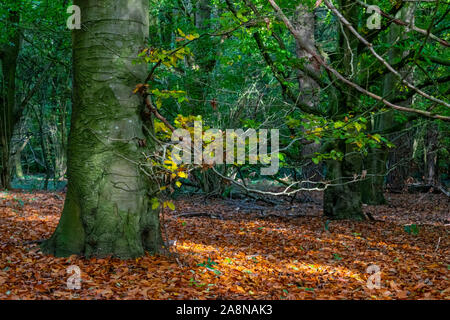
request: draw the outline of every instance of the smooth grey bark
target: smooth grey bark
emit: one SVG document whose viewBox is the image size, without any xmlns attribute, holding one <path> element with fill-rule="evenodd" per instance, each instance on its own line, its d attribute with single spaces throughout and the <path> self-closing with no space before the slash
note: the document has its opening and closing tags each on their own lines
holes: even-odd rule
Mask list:
<svg viewBox="0 0 450 320">
<path fill-rule="evenodd" d="M 123 259 L 141 256 L 145 251 L 159 252 L 162 244 L 159 223 L 159 210 L 152 210 L 148 196 L 156 189 L 139 170 L 139 163 L 144 161 L 142 154 L 150 151 L 139 146 L 138 139 L 145 139 L 140 114 L 143 105 L 140 96 L 132 94 L 134 87 L 146 78 L 146 64 L 131 64 L 145 45 L 149 30 L 148 0 L 78 0 L 73 3 L 82 9 L 82 30 L 73 30 L 73 109 L 68 150 L 68 189 L 60 222 L 52 237 L 41 245 L 45 252 L 58 256 L 83 255 L 89 257 L 115 256 Z"/>
<path fill-rule="evenodd" d="M 296 9 L 294 19 L 294 26 L 301 36 L 302 39 L 308 43 L 308 47 L 315 47 L 315 11 L 309 6 L 301 2 Z M 315 109 L 319 107 L 320 94 L 320 86 L 312 77 L 308 75 L 302 70 L 298 70 L 297 76 L 299 91 L 299 98 L 312 109 Z M 297 41 L 296 46 L 296 57 L 302 61 L 304 68 L 315 74 L 320 74 L 320 67 L 313 58 L 311 54 L 304 50 Z M 320 166 L 319 166 L 312 163 L 302 166 L 301 170 L 303 179 L 311 179 L 315 180 L 320 179 Z M 320 144 L 308 144 L 302 146 L 301 153 L 304 159 L 320 150 Z"/>
<path fill-rule="evenodd" d="M 315 12 L 305 4 L 300 3 L 296 8 L 294 22 L 294 26 L 301 36 L 302 39 L 308 43 L 308 47 L 315 47 L 315 39 L 314 35 L 315 31 Z M 320 88 L 316 81 L 299 69 L 297 78 L 299 84 L 300 98 L 312 108 L 317 108 L 319 101 L 319 92 Z M 296 54 L 297 58 L 302 60 L 306 69 L 310 70 L 313 73 L 320 73 L 320 66 L 316 63 L 311 54 L 306 51 L 297 43 L 296 48 Z"/>
<path fill-rule="evenodd" d="M 440 186 L 439 171 L 438 163 L 439 141 L 439 129 L 435 123 L 430 122 L 427 126 L 426 134 L 424 138 L 424 180 L 425 184 L 433 186 Z"/>
<path fill-rule="evenodd" d="M 22 152 L 30 141 L 30 137 L 26 131 L 26 121 L 24 121 L 25 115 L 24 115 L 16 126 L 11 143 L 12 147 L 11 155 L 15 169 L 16 176 L 19 180 L 24 178 L 22 163 L 21 160 Z M 16 137 L 16 141 L 14 141 L 15 139 Z"/>
</svg>

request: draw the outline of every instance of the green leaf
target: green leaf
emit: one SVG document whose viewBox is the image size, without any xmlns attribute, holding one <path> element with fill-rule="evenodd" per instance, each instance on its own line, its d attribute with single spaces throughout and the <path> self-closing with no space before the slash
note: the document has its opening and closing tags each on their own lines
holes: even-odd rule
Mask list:
<svg viewBox="0 0 450 320">
<path fill-rule="evenodd" d="M 335 253 L 333 253 L 333 257 L 335 261 L 336 260 L 339 261 L 343 259 L 339 254 Z"/>
<path fill-rule="evenodd" d="M 156 198 L 152 198 L 151 200 L 151 204 L 152 210 L 156 210 L 159 206 L 160 205 L 158 199 Z"/>
</svg>

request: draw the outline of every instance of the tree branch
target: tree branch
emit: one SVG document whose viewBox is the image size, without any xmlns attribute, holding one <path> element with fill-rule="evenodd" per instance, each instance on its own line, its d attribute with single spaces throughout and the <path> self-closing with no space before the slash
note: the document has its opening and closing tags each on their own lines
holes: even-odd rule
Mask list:
<svg viewBox="0 0 450 320">
<path fill-rule="evenodd" d="M 450 121 L 450 117 L 445 116 L 441 115 L 437 115 L 427 111 L 415 109 L 410 108 L 396 105 L 386 100 L 386 99 L 366 90 L 355 83 L 347 79 L 336 70 L 329 66 L 318 53 L 305 42 L 301 37 L 297 31 L 289 20 L 274 0 L 268 0 L 280 18 L 286 26 L 296 39 L 301 47 L 308 52 L 326 69 L 336 76 L 336 78 L 348 85 L 354 88 L 358 91 L 376 100 L 381 102 L 387 106 L 393 109 L 406 112 L 416 113 L 429 118 L 440 119 L 446 121 Z"/>
<path fill-rule="evenodd" d="M 356 31 L 346 18 L 338 11 L 330 1 L 324 0 L 324 3 L 347 28 L 364 44 L 365 44 L 374 57 L 384 65 L 390 71 L 398 78 L 399 78 L 404 85 L 411 89 L 415 91 L 422 96 L 434 102 L 439 104 L 450 108 L 450 104 L 444 101 L 429 95 L 405 80 L 403 76 L 397 71 L 383 58 L 373 49 L 373 45 L 370 43 Z M 268 1 L 273 2 L 272 0 Z"/>
<path fill-rule="evenodd" d="M 406 22 L 396 18 L 388 13 L 385 12 L 380 9 L 380 15 L 388 19 L 392 22 L 398 25 L 402 26 L 409 27 L 413 30 L 423 35 L 427 35 L 427 30 L 422 29 L 417 27 L 414 25 L 409 24 Z M 442 39 L 431 33 L 430 32 L 429 37 L 432 39 L 438 42 L 442 45 L 449 48 L 450 44 L 448 42 Z M 355 1 L 360 5 L 366 8 L 370 8 L 368 7 L 371 6 L 359 0 Z"/>
</svg>

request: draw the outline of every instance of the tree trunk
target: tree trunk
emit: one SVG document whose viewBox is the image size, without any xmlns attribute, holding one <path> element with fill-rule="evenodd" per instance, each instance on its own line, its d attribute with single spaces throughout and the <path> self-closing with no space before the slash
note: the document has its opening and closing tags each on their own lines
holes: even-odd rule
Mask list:
<svg viewBox="0 0 450 320">
<path fill-rule="evenodd" d="M 301 36 L 309 45 L 309 47 L 314 47 L 315 39 L 315 11 L 306 4 L 299 4 L 295 10 L 294 26 Z M 313 109 L 318 107 L 320 98 L 320 88 L 316 81 L 302 71 L 298 70 L 297 79 L 298 77 L 299 94 L 299 98 Z M 310 54 L 306 51 L 297 43 L 296 46 L 296 54 L 297 58 L 303 60 L 306 69 L 320 75 L 320 66 L 316 63 L 312 63 L 315 61 Z M 321 179 L 320 170 L 321 166 L 310 162 L 310 164 L 303 165 L 301 169 L 303 180 L 317 181 Z M 306 144 L 302 146 L 301 154 L 303 159 L 319 151 L 320 149 L 320 144 Z"/>
<path fill-rule="evenodd" d="M 170 10 L 164 11 L 166 10 L 161 10 L 159 19 L 160 23 L 160 43 L 162 47 L 167 49 L 172 47 L 173 41 L 173 34 L 172 32 L 174 19 L 173 18 L 173 12 Z"/>
<path fill-rule="evenodd" d="M 439 129 L 435 123 L 430 122 L 427 127 L 424 145 L 424 184 L 435 186 L 440 185 L 438 167 L 439 136 Z"/>
<path fill-rule="evenodd" d="M 334 186 L 329 186 L 324 192 L 324 208 L 323 206 L 324 215 L 331 219 L 344 220 L 342 219 L 359 220 L 367 219 L 362 211 L 362 206 L 360 186 L 360 182 L 352 182 L 354 175 L 361 171 L 361 158 L 359 154 L 354 152 L 353 147 L 344 144 L 346 142 L 340 141 L 334 149 L 346 153 L 342 161 L 331 160 L 327 162 L 327 179 Z"/>
<path fill-rule="evenodd" d="M 329 147 L 344 154 L 343 161 L 337 161 L 333 160 L 327 161 L 327 179 L 331 184 L 324 190 L 324 215 L 332 219 L 341 219 L 364 220 L 365 216 L 362 211 L 361 191 L 360 182 L 354 182 L 354 176 L 361 173 L 361 167 L 362 159 L 360 153 L 350 144 L 346 144 L 344 140 L 339 140 L 333 145 Z M 355 78 L 357 74 L 358 41 L 348 29 L 344 26 L 338 28 L 339 32 L 338 54 L 339 68 L 344 75 L 349 79 Z M 343 115 L 357 106 L 359 102 L 357 92 L 353 89 L 346 86 L 341 86 L 339 91 L 338 115 Z M 340 10 L 346 18 L 354 26 L 358 26 L 358 18 L 359 14 L 358 7 L 351 0 L 340 0 Z"/>
<path fill-rule="evenodd" d="M 14 116 L 15 106 L 16 86 L 15 82 L 16 74 L 17 61 L 20 49 L 20 35 L 18 29 L 14 24 L 18 24 L 20 20 L 20 16 L 18 12 L 13 11 L 9 13 L 8 21 L 13 25 L 11 27 L 12 33 L 7 44 L 0 48 L 0 63 L 1 67 L 0 92 L 0 142 L 1 146 L 0 173 L 0 187 L 11 188 L 11 175 L 10 148 L 13 131 L 16 120 Z"/>
<path fill-rule="evenodd" d="M 144 139 L 140 114 L 142 102 L 138 96 L 132 94 L 133 88 L 146 77 L 147 67 L 143 64 L 132 64 L 140 49 L 146 46 L 149 26 L 148 0 L 78 0 L 73 3 L 81 8 L 83 29 L 73 31 L 73 57 L 74 77 L 73 110 L 68 150 L 68 188 L 63 212 L 58 226 L 52 237 L 41 245 L 44 251 L 57 256 L 69 256 L 73 254 L 98 257 L 113 256 L 124 259 L 142 256 L 145 251 L 158 252 L 162 243 L 159 225 L 159 210 L 152 210 L 148 196 L 155 189 L 139 170 L 138 162 L 143 162 L 142 153 L 150 151 L 139 147 L 137 139 Z"/>
<path fill-rule="evenodd" d="M 315 39 L 314 35 L 315 29 L 315 15 L 313 10 L 304 4 L 299 4 L 296 9 L 295 16 L 295 27 L 301 36 L 302 39 L 307 42 L 309 47 L 314 47 Z M 313 108 L 317 106 L 319 102 L 319 92 L 320 88 L 316 81 L 299 69 L 298 74 L 298 80 L 299 84 L 300 98 L 311 107 Z M 320 74 L 320 67 L 315 61 L 309 53 L 301 48 L 299 44 L 296 45 L 296 54 L 297 58 L 303 60 L 306 68 L 316 74 Z"/>
<path fill-rule="evenodd" d="M 191 114 L 204 116 L 209 113 L 207 106 L 209 106 L 208 97 L 211 91 L 210 86 L 211 80 L 211 76 L 216 64 L 216 59 L 215 55 L 217 51 L 217 40 L 213 37 L 202 37 L 195 42 L 192 47 L 194 56 L 189 62 L 198 66 L 198 70 L 194 72 L 193 80 L 188 80 L 186 83 L 187 94 L 192 102 Z M 198 169 L 193 172 L 198 180 L 199 184 L 204 192 L 209 195 L 219 195 L 224 192 L 225 186 L 221 177 L 209 169 L 205 171 Z M 210 22 L 213 12 L 213 3 L 209 0 L 199 0 L 191 4 L 195 8 L 194 21 L 199 34 L 203 34 L 209 32 L 211 28 Z M 220 172 L 225 173 L 221 165 L 214 168 Z"/>
<path fill-rule="evenodd" d="M 44 110 L 43 110 L 45 103 L 44 99 L 44 103 L 40 105 L 39 112 L 37 112 L 33 105 L 33 110 L 35 114 L 36 120 L 38 124 L 39 134 L 39 142 L 41 149 L 41 154 L 44 166 L 45 172 L 45 176 L 43 189 L 48 191 L 48 183 L 51 176 L 51 169 L 50 156 L 49 148 L 46 135 L 44 132 L 45 119 Z"/>
<path fill-rule="evenodd" d="M 209 90 L 211 73 L 216 65 L 215 52 L 215 47 L 216 40 L 212 37 L 202 37 L 193 44 L 194 64 L 198 65 L 198 70 L 194 73 L 195 77 L 193 81 L 191 80 L 186 83 L 187 93 L 192 101 L 192 105 L 191 114 L 197 115 L 201 114 L 204 115 L 205 111 L 206 100 Z M 212 7 L 210 0 L 200 0 L 196 3 L 197 9 L 196 7 L 195 21 L 196 27 L 200 34 L 208 32 L 210 28 L 209 21 L 211 19 Z"/>
<path fill-rule="evenodd" d="M 368 169 L 366 170 L 369 175 L 366 179 L 361 182 L 362 198 L 362 202 L 366 204 L 374 205 L 378 205 L 385 204 L 386 200 L 384 196 L 384 184 L 386 171 L 386 162 L 388 158 L 388 154 L 389 152 L 385 149 L 375 149 L 371 149 L 365 160 L 364 166 Z"/>
<path fill-rule="evenodd" d="M 24 177 L 21 160 L 21 154 L 24 149 L 28 143 L 30 139 L 29 137 L 25 137 L 25 139 L 17 148 L 14 154 L 13 153 L 14 158 L 14 162 L 16 171 L 16 175 L 18 179 L 24 179 Z"/>
<path fill-rule="evenodd" d="M 362 198 L 364 203 L 374 205 L 380 205 L 386 203 L 384 192 L 385 177 L 387 173 L 387 163 L 389 156 L 389 150 L 386 148 L 380 149 L 372 148 L 369 153 L 365 162 L 365 167 L 369 177 L 362 182 Z M 390 110 L 373 116 L 371 128 L 377 131 L 389 130 L 394 124 L 394 111 Z M 398 85 L 398 80 L 391 72 L 384 77 L 383 84 L 383 96 L 389 99 L 399 94 Z M 390 26 L 387 36 L 387 43 L 393 44 L 405 37 L 404 33 L 405 29 L 404 26 L 399 26 L 394 24 Z M 401 20 L 409 23 L 414 17 L 415 4 L 407 4 L 398 12 L 397 17 Z M 409 54 L 409 52 L 393 46 L 388 53 L 389 62 L 392 64 L 403 58 Z M 403 68 L 400 72 L 411 84 L 414 80 L 410 72 L 408 76 L 409 68 Z M 408 107 L 413 99 L 409 99 L 398 104 Z"/>
</svg>

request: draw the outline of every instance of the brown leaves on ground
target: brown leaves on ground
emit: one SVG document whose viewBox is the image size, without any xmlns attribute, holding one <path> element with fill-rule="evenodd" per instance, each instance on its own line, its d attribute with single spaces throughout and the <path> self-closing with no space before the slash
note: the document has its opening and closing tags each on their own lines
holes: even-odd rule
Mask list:
<svg viewBox="0 0 450 320">
<path fill-rule="evenodd" d="M 63 204 L 64 194 L 38 193 L 0 192 L 0 299 L 450 299 L 449 258 L 448 199 L 439 195 L 390 195 L 390 205 L 365 207 L 379 222 L 328 222 L 322 217 L 319 205 L 310 203 L 274 207 L 243 201 L 204 200 L 200 198 L 176 201 L 176 211 L 165 214 L 166 228 L 173 256 L 147 256 L 134 260 L 122 261 L 114 258 L 100 259 L 84 259 L 79 257 L 59 258 L 42 254 L 34 241 L 50 237 L 58 222 Z M 68 290 L 67 285 L 67 268 L 72 265 L 80 267 L 82 280 L 80 290 Z M 380 269 L 381 288 L 372 290 L 367 287 L 367 281 L 373 274 L 365 273 L 369 265 L 377 265 Z M 420 230 L 418 236 L 405 232 L 403 224 L 416 223 Z"/>
</svg>

